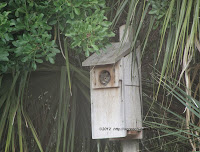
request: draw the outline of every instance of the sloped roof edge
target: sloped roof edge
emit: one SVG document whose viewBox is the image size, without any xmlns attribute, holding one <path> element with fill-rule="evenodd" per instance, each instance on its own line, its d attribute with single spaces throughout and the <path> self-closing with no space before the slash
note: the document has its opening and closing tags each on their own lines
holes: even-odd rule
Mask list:
<svg viewBox="0 0 200 152">
<path fill-rule="evenodd" d="M 118 42 L 114 43 L 111 43 L 111 46 L 108 46 L 106 49 L 106 51 L 100 50 L 100 54 L 95 53 L 93 54 L 89 57 L 83 62 L 82 61 L 82 66 L 93 66 L 100 65 L 113 64 L 120 60 L 123 57 L 130 53 L 131 49 L 131 43 L 129 42 L 125 43 Z M 138 46 L 138 42 L 136 45 Z"/>
</svg>

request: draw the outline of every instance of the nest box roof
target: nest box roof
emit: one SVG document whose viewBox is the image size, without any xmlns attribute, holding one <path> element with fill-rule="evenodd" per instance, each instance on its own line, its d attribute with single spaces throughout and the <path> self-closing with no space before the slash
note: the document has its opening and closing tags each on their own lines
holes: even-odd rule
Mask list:
<svg viewBox="0 0 200 152">
<path fill-rule="evenodd" d="M 125 34 L 126 28 L 126 26 L 124 25 L 122 25 L 119 30 L 120 40 L 120 42 L 111 43 L 111 46 L 108 46 L 105 51 L 101 50 L 100 49 L 100 54 L 95 53 L 86 59 L 82 64 L 82 66 L 93 66 L 100 65 L 113 64 L 120 60 L 123 57 L 127 55 L 131 52 L 131 48 L 132 36 L 133 35 L 132 32 L 131 28 L 127 28 L 127 32 Z M 136 48 L 137 47 L 139 43 L 137 41 L 136 46 L 137 44 Z"/>
<path fill-rule="evenodd" d="M 121 44 L 121 42 L 116 42 L 118 43 L 111 43 L 112 45 L 107 47 L 105 51 L 101 50 L 100 49 L 100 54 L 95 53 L 86 59 L 82 64 L 82 66 L 91 66 L 100 65 L 113 64 L 120 60 L 123 57 L 130 53 L 131 49 L 131 45 L 132 44 L 128 43 Z"/>
</svg>

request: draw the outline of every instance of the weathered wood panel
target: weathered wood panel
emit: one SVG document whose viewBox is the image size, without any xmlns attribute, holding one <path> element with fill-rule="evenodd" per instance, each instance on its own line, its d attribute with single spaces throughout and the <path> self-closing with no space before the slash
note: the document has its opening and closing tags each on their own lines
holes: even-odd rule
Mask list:
<svg viewBox="0 0 200 152">
<path fill-rule="evenodd" d="M 113 138 L 124 137 L 128 134 L 126 130 L 124 130 L 125 126 L 124 113 L 124 103 L 122 89 L 122 81 L 119 79 L 122 79 L 120 75 L 122 75 L 122 71 L 120 67 L 120 64 L 118 64 L 118 69 L 117 75 L 118 79 L 118 87 L 111 87 L 105 88 L 103 87 L 99 88 L 95 88 L 91 87 L 91 103 L 92 133 L 92 138 L 94 139 Z M 94 76 L 93 69 L 92 67 L 90 74 L 91 78 Z M 92 78 L 91 80 L 91 86 L 93 82 Z M 102 71 L 102 66 L 101 69 Z"/>
<path fill-rule="evenodd" d="M 92 101 L 91 106 L 92 126 L 92 138 L 95 139 L 110 138 L 121 137 L 125 137 L 126 135 L 126 131 L 124 130 L 119 130 L 117 129 L 125 128 L 124 113 L 124 104 L 121 100 L 121 89 L 119 88 L 108 88 L 104 89 L 97 89 L 91 90 L 92 92 L 91 97 Z"/>
<path fill-rule="evenodd" d="M 140 63 L 140 51 L 138 48 L 136 51 L 136 54 L 131 53 L 125 57 L 124 57 L 123 61 L 124 65 L 123 71 L 124 69 L 124 84 L 123 88 L 124 92 L 125 108 L 125 125 L 127 129 L 127 131 L 130 130 L 134 131 L 142 128 L 142 109 L 141 90 L 141 86 Z M 134 136 L 135 139 L 142 139 L 142 132 L 137 135 Z"/>
<path fill-rule="evenodd" d="M 126 25 L 122 25 L 121 27 L 120 25 L 119 32 L 119 36 L 120 42 L 124 42 L 122 43 L 128 42 L 132 42 L 133 38 L 133 31 L 129 25 L 129 28 L 128 26 L 126 30 Z"/>
<path fill-rule="evenodd" d="M 124 84 L 127 85 L 132 85 L 139 86 L 140 82 L 140 74 L 139 76 L 140 69 L 138 68 L 140 63 L 140 58 L 138 58 L 140 53 L 139 54 L 140 48 L 139 46 L 136 50 L 136 52 L 131 53 L 125 57 L 124 58 Z M 136 59 L 136 53 L 138 57 Z"/>
<path fill-rule="evenodd" d="M 127 128 L 140 128 L 142 127 L 141 116 L 141 105 L 140 100 L 139 87 L 129 86 L 125 86 L 125 117 L 126 123 L 125 123 Z"/>
<path fill-rule="evenodd" d="M 108 46 L 106 49 L 106 51 L 100 50 L 100 54 L 95 53 L 85 60 L 82 64 L 82 66 L 91 66 L 100 65 L 113 64 L 120 60 L 120 59 L 131 52 L 130 48 L 131 42 L 122 44 L 121 42 L 116 42 L 118 43 L 111 43 L 111 46 Z"/>
</svg>

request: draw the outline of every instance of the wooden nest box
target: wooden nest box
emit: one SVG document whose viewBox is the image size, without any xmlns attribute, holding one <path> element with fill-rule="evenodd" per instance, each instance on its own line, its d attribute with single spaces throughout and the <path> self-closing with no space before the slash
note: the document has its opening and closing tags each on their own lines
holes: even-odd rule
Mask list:
<svg viewBox="0 0 200 152">
<path fill-rule="evenodd" d="M 110 46 L 106 48 L 106 51 L 100 51 L 100 54 L 93 54 L 82 63 L 83 66 L 90 66 L 90 75 L 91 97 L 91 111 L 92 137 L 93 139 L 114 138 L 126 139 L 130 137 L 132 139 L 142 139 L 142 113 L 141 84 L 141 79 L 140 46 L 137 42 L 135 53 L 131 51 L 131 42 L 129 38 L 131 34 L 127 34 L 123 37 L 123 32 L 126 26 L 124 25 L 120 27 L 120 38 L 121 42 L 114 43 Z M 129 28 L 127 33 L 131 33 Z M 122 38 L 124 39 L 122 43 Z"/>
</svg>

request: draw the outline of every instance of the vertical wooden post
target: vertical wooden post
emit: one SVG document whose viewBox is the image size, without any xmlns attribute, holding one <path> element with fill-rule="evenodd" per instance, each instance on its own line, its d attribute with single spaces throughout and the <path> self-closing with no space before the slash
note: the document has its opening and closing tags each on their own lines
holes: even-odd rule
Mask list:
<svg viewBox="0 0 200 152">
<path fill-rule="evenodd" d="M 125 140 L 127 141 L 122 141 L 122 151 L 125 152 L 139 152 L 139 144 L 138 140 Z"/>
<path fill-rule="evenodd" d="M 140 84 L 135 84 L 136 86 L 124 86 L 129 88 L 128 89 L 126 89 L 135 93 L 134 97 L 130 96 L 129 95 L 128 91 L 127 92 L 125 87 L 126 94 L 125 92 L 126 99 L 127 98 L 125 102 L 127 102 L 126 104 L 125 111 L 126 109 L 125 113 L 126 127 L 136 127 L 141 128 L 142 123 L 141 122 L 137 124 L 137 121 L 135 125 L 135 119 L 141 121 L 141 116 L 140 112 L 137 112 L 135 113 L 140 115 L 132 115 L 133 112 L 130 111 L 136 111 L 138 110 L 133 108 L 135 108 L 143 105 L 137 104 L 141 101 L 139 92 L 139 88 L 137 88 L 137 85 L 141 88 Z M 139 152 L 139 140 L 135 139 L 136 140 L 126 140 L 122 141 L 122 151 L 125 152 Z M 120 31 L 119 35 L 120 37 L 120 41 L 124 43 L 129 42 L 131 42 L 133 38 L 133 32 L 131 28 L 129 27 L 128 26 L 127 31 L 124 36 L 125 29 L 125 25 L 124 25 L 120 27 Z M 124 69 L 125 71 L 127 67 L 131 68 L 126 71 L 131 71 L 133 64 L 132 66 L 131 60 L 133 59 L 132 56 L 133 54 L 131 53 L 125 57 L 125 60 L 127 65 L 125 65 Z M 140 66 L 141 63 L 139 62 L 138 64 L 134 65 L 134 73 L 139 76 L 138 77 L 138 78 L 134 80 L 136 83 L 139 83 L 140 79 L 141 79 L 140 74 L 141 76 L 140 69 L 138 74 L 137 67 L 138 68 L 137 66 Z M 136 53 L 136 57 L 140 62 L 140 50 L 137 50 Z M 133 72 L 125 72 L 125 77 L 132 77 L 131 74 Z M 127 80 L 132 80 L 132 79 L 131 78 L 127 78 Z M 132 81 L 131 82 L 130 84 L 133 84 L 134 82 Z M 128 106 L 127 104 L 128 102 Z M 132 122 L 131 120 L 132 118 Z"/>
<path fill-rule="evenodd" d="M 133 32 L 131 27 L 129 26 L 126 30 L 126 25 L 122 25 L 119 29 L 119 38 L 120 42 L 126 43 L 127 42 L 131 42 L 133 39 Z"/>
</svg>

